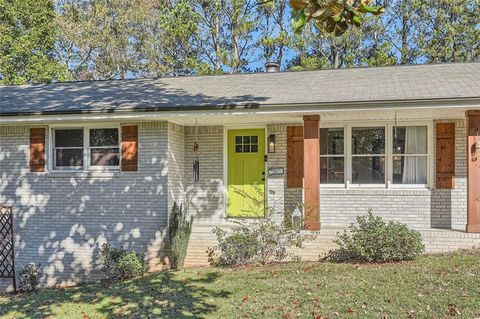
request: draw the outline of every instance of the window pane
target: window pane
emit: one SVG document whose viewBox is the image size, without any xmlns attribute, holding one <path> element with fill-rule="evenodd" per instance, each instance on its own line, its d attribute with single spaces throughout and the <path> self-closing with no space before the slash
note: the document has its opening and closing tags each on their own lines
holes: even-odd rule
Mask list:
<svg viewBox="0 0 480 319">
<path fill-rule="evenodd" d="M 326 128 L 324 129 L 320 129 L 320 155 L 344 155 L 344 128 Z"/>
<path fill-rule="evenodd" d="M 57 129 L 54 131 L 55 147 L 83 147 L 83 129 L 77 129 L 59 130 Z"/>
<path fill-rule="evenodd" d="M 104 149 L 91 149 L 91 165 L 94 166 L 119 166 L 119 149 L 106 148 Z"/>
<path fill-rule="evenodd" d="M 251 143 L 253 144 L 257 144 L 258 142 L 258 136 L 251 136 Z"/>
<path fill-rule="evenodd" d="M 352 154 L 385 154 L 385 127 L 376 127 L 374 128 L 352 128 Z"/>
<path fill-rule="evenodd" d="M 344 157 L 320 157 L 320 184 L 340 184 L 344 183 Z"/>
<path fill-rule="evenodd" d="M 56 149 L 56 159 L 55 163 L 56 167 L 76 167 L 83 166 L 83 149 Z"/>
<path fill-rule="evenodd" d="M 393 156 L 393 184 L 427 184 L 427 156 Z"/>
<path fill-rule="evenodd" d="M 378 156 L 376 157 L 352 157 L 352 182 L 356 184 L 385 184 L 385 156 Z"/>
<path fill-rule="evenodd" d="M 235 143 L 238 144 L 242 144 L 242 136 L 235 136 Z"/>
<path fill-rule="evenodd" d="M 427 126 L 404 126 L 400 127 L 393 127 L 393 150 L 394 154 L 427 154 Z"/>
<path fill-rule="evenodd" d="M 90 146 L 117 146 L 118 144 L 118 129 L 114 128 L 109 128 L 111 129 L 90 129 Z"/>
</svg>

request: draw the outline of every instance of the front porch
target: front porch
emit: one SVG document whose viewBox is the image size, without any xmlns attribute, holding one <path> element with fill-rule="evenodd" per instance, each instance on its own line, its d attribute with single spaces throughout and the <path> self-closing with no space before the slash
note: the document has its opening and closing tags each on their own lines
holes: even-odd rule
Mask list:
<svg viewBox="0 0 480 319">
<path fill-rule="evenodd" d="M 437 229 L 431 228 L 429 229 L 418 229 L 422 236 L 427 254 L 434 254 L 450 252 L 461 249 L 467 249 L 475 247 L 480 247 L 480 234 L 476 233 L 469 233 L 448 229 Z M 215 225 L 194 225 L 189 245 L 185 263 L 185 267 L 202 266 L 208 265 L 207 255 L 205 252 L 207 248 L 216 245 L 217 241 L 215 236 L 211 231 Z M 294 253 L 302 257 L 302 260 L 317 261 L 321 255 L 326 253 L 331 249 L 335 248 L 333 241 L 339 233 L 343 232 L 344 228 L 328 226 L 322 226 L 322 230 L 314 232 L 318 235 L 314 241 L 306 243 L 303 249 L 294 250 Z"/>
<path fill-rule="evenodd" d="M 194 118 L 170 119 L 169 133 L 176 144 L 172 146 L 172 161 L 177 160 L 179 167 L 185 167 L 180 180 L 175 183 L 170 191 L 176 194 L 177 201 L 186 203 L 197 224 L 211 224 L 222 225 L 230 217 L 228 213 L 228 189 L 227 132 L 240 126 L 247 129 L 265 129 L 265 139 L 273 137 L 275 145 L 271 153 L 266 150 L 265 177 L 266 205 L 274 210 L 280 222 L 297 207 L 309 207 L 304 216 L 314 222 L 306 228 L 313 230 L 325 227 L 345 227 L 355 221 L 355 217 L 371 208 L 374 213 L 386 219 L 403 222 L 416 229 L 452 229 L 462 231 L 476 232 L 480 211 L 478 195 L 479 166 L 473 156 L 477 153 L 467 150 L 467 141 L 473 147 L 479 115 L 477 110 L 468 112 L 468 108 L 431 108 L 411 110 L 399 108 L 395 110 L 359 111 L 326 111 L 305 117 L 305 112 L 236 114 L 226 113 L 222 115 L 201 114 Z M 418 151 L 412 156 L 419 164 L 407 166 L 403 158 L 410 156 L 404 145 L 399 145 L 400 155 L 393 149 L 397 127 L 401 135 L 406 133 L 406 127 L 418 128 L 423 135 L 425 151 Z M 367 131 L 384 134 L 374 143 L 382 142 L 381 151 L 373 151 L 374 155 L 352 154 L 352 143 L 359 143 L 352 136 L 356 129 L 365 127 Z M 289 144 L 289 128 L 301 127 L 313 126 L 311 137 L 300 138 L 300 147 L 296 149 Z M 332 129 L 340 133 L 342 152 L 334 154 L 322 148 L 331 147 L 329 137 L 322 140 L 322 134 L 328 135 Z M 195 183 L 192 168 L 195 155 L 192 149 L 195 142 L 199 143 L 200 179 Z M 323 158 L 341 159 L 341 165 L 329 165 Z M 417 171 L 405 177 L 407 169 Z M 356 164 L 356 158 L 368 158 Z M 449 132 L 438 131 L 447 127 Z M 178 150 L 177 141 L 183 142 Z M 211 125 L 214 121 L 223 125 Z"/>
</svg>

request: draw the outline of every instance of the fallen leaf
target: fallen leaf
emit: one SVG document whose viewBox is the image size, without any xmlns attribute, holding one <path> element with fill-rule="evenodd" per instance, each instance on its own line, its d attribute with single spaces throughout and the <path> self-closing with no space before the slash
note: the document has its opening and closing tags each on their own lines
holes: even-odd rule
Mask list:
<svg viewBox="0 0 480 319">
<path fill-rule="evenodd" d="M 448 310 L 449 314 L 453 316 L 458 315 L 462 314 L 461 313 L 457 307 L 453 305 L 450 305 L 448 308 Z"/>
</svg>

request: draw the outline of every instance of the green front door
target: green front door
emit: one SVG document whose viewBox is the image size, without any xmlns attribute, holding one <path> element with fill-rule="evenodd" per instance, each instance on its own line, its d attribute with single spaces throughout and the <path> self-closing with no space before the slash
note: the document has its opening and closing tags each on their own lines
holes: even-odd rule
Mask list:
<svg viewBox="0 0 480 319">
<path fill-rule="evenodd" d="M 264 160 L 265 150 L 265 133 L 264 129 L 242 129 L 240 130 L 229 130 L 228 135 L 227 172 L 228 170 L 227 183 L 227 215 L 230 217 L 263 217 L 265 212 L 264 204 L 265 192 L 265 164 Z"/>
</svg>

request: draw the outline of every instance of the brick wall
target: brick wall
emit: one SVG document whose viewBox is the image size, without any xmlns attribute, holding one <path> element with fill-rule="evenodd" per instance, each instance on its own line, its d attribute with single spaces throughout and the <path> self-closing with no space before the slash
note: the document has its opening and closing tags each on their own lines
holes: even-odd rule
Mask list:
<svg viewBox="0 0 480 319">
<path fill-rule="evenodd" d="M 223 143 L 224 139 L 222 126 L 215 126 L 211 127 L 185 127 L 185 202 L 189 212 L 194 218 L 194 225 L 205 224 L 218 224 L 223 223 L 225 212 L 223 153 Z M 196 137 L 199 147 L 198 155 L 200 164 L 200 178 L 198 182 L 194 184 L 193 173 L 193 164 L 194 158 L 193 147 Z"/>
<path fill-rule="evenodd" d="M 185 170 L 185 131 L 183 126 L 177 125 L 169 122 L 168 127 L 168 193 L 169 195 L 168 208 L 170 212 L 174 202 L 178 204 L 183 204 L 185 196 L 184 190 Z"/>
<path fill-rule="evenodd" d="M 50 285 L 69 284 L 80 281 L 96 279 L 101 276 L 97 255 L 99 247 L 106 242 L 115 246 L 147 253 L 152 269 L 160 268 L 164 260 L 163 245 L 167 222 L 167 123 L 140 123 L 139 128 L 139 160 L 137 172 L 85 173 L 53 172 L 29 173 L 29 126 L 0 126 L 0 203 L 14 206 L 14 221 L 16 267 L 17 271 L 30 262 L 40 263 L 44 274 L 41 283 Z"/>
</svg>

